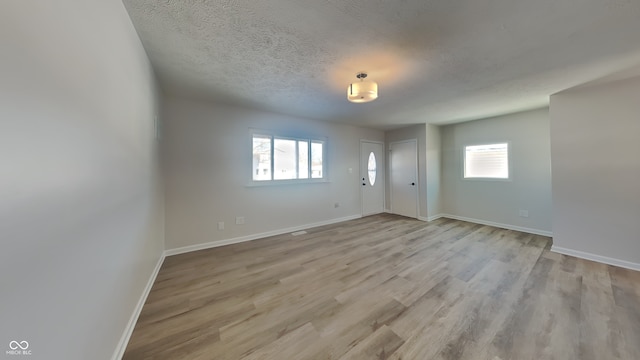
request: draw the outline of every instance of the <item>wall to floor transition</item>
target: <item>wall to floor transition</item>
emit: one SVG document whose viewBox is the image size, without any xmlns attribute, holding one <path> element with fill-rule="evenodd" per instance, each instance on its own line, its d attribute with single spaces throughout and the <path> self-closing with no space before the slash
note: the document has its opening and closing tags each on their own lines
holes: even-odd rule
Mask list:
<svg viewBox="0 0 640 360">
<path fill-rule="evenodd" d="M 553 214 L 554 250 L 568 254 L 640 270 L 640 76 L 630 79 L 567 90 L 551 96 L 551 148 L 553 171 Z"/>
<path fill-rule="evenodd" d="M 333 222 L 361 216 L 359 169 L 360 139 L 381 141 L 385 138 L 382 131 L 300 118 L 230 106 L 167 96 L 164 100 L 165 129 L 163 142 L 166 197 L 166 240 L 169 253 L 192 250 L 218 244 L 245 240 L 317 224 Z M 251 186 L 251 129 L 268 130 L 291 136 L 326 137 L 328 146 L 327 163 L 328 182 L 285 185 Z M 240 216 L 245 218 L 245 224 L 236 225 L 235 219 Z M 224 230 L 218 230 L 218 222 L 224 222 Z"/>
<path fill-rule="evenodd" d="M 541 109 L 497 117 L 449 125 L 441 127 L 443 208 L 444 213 L 451 217 L 542 234 L 550 235 L 552 230 L 551 217 L 552 208 L 551 191 L 551 166 L 549 120 L 549 109 Z M 463 178 L 463 148 L 467 145 L 489 144 L 509 141 L 510 180 L 471 180 Z M 528 217 L 520 217 L 520 210 L 528 211 Z"/>
<path fill-rule="evenodd" d="M 106 359 L 112 356 L 163 250 L 163 203 L 158 156 L 158 143 L 154 138 L 154 118 L 158 113 L 157 91 L 151 66 L 122 3 L 116 0 L 9 1 L 3 3 L 0 15 L 0 164 L 0 358 L 19 358 L 8 354 L 10 341 L 28 341 L 29 359 L 64 360 Z"/>
</svg>

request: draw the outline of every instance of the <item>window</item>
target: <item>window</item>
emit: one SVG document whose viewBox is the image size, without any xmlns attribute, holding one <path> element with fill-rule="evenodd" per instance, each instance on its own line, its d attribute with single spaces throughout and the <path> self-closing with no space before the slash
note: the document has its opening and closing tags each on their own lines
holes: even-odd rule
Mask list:
<svg viewBox="0 0 640 360">
<path fill-rule="evenodd" d="M 307 138 L 301 138 L 285 137 L 254 133 L 252 137 L 253 152 L 252 171 L 252 181 L 270 181 L 316 179 L 325 179 L 324 154 L 326 141 Z"/>
<path fill-rule="evenodd" d="M 508 143 L 499 143 L 495 144 L 465 146 L 464 153 L 464 178 L 509 179 Z"/>
<path fill-rule="evenodd" d="M 370 152 L 368 159 L 368 163 L 367 167 L 368 171 L 369 182 L 371 186 L 374 186 L 376 181 L 377 169 L 377 165 L 375 156 L 373 152 Z"/>
</svg>

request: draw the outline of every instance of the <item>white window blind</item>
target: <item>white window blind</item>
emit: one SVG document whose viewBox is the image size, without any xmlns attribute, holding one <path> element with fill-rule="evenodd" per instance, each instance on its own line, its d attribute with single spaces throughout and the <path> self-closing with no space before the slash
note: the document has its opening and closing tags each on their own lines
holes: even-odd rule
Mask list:
<svg viewBox="0 0 640 360">
<path fill-rule="evenodd" d="M 483 178 L 506 179 L 510 178 L 509 177 L 508 143 L 500 143 L 496 144 L 465 146 L 464 163 L 464 178 Z"/>
</svg>

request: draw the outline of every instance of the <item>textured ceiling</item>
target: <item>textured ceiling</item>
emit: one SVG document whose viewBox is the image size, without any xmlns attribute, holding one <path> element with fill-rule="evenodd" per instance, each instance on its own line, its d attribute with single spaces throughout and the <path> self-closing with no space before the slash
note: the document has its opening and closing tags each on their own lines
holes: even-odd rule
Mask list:
<svg viewBox="0 0 640 360">
<path fill-rule="evenodd" d="M 264 0 L 123 0 L 140 36 L 165 92 L 317 119 L 388 128 L 417 123 L 446 123 L 469 120 L 547 105 L 550 94 L 603 77 L 640 63 L 640 0 Z M 346 89 L 360 71 L 367 71 L 370 79 L 379 83 L 379 100 L 366 104 L 351 104 L 346 99 Z"/>
</svg>

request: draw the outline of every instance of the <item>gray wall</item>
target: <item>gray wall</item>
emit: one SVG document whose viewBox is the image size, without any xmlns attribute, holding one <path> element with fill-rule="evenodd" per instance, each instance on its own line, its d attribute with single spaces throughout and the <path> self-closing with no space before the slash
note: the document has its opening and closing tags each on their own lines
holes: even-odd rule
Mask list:
<svg viewBox="0 0 640 360">
<path fill-rule="evenodd" d="M 383 132 L 339 124 L 310 120 L 228 106 L 168 97 L 164 102 L 165 126 L 165 180 L 167 209 L 166 232 L 168 249 L 188 247 L 275 232 L 285 229 L 353 217 L 361 215 L 359 170 L 360 139 L 383 141 Z M 287 185 L 249 186 L 251 178 L 251 128 L 271 130 L 293 136 L 319 136 L 328 138 L 328 182 Z M 235 216 L 245 216 L 245 225 L 235 225 Z M 216 224 L 221 221 L 225 222 L 225 230 L 219 231 Z"/>
<path fill-rule="evenodd" d="M 552 141 L 554 249 L 580 256 L 640 269 L 640 77 L 627 80 L 561 92 L 551 97 L 551 137 Z"/>
<path fill-rule="evenodd" d="M 427 218 L 432 219 L 438 217 L 442 212 L 442 186 L 441 184 L 442 170 L 441 131 L 439 126 L 426 124 L 426 162 L 427 182 L 426 186 L 427 208 Z"/>
<path fill-rule="evenodd" d="M 163 209 L 153 119 L 156 113 L 156 89 L 152 69 L 121 1 L 60 1 L 3 1 L 0 17 L 0 162 L 0 234 L 2 245 L 0 256 L 0 352 L 4 357 L 10 341 L 27 341 L 32 354 L 29 359 L 66 360 L 107 359 L 112 356 L 163 249 Z"/>
<path fill-rule="evenodd" d="M 547 234 L 551 232 L 551 181 L 549 119 L 548 108 L 492 118 L 444 126 L 441 129 L 442 152 L 443 210 L 446 214 L 492 224 L 501 225 L 538 233 Z M 511 179 L 507 181 L 467 180 L 463 179 L 463 146 L 469 145 L 510 141 L 510 169 Z M 528 210 L 529 218 L 519 217 L 519 210 Z"/>
</svg>

